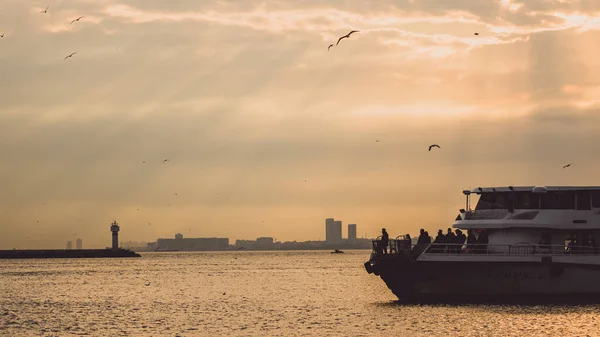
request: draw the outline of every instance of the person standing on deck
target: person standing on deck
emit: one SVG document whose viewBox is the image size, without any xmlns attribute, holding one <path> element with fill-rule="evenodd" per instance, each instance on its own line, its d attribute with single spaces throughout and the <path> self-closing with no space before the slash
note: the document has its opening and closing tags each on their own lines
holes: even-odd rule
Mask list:
<svg viewBox="0 0 600 337">
<path fill-rule="evenodd" d="M 470 253 L 475 253 L 475 248 L 477 243 L 477 239 L 472 229 L 468 229 L 467 232 L 467 237 L 466 241 L 467 247 L 467 252 Z"/>
<path fill-rule="evenodd" d="M 387 249 L 389 242 L 389 236 L 385 228 L 382 228 L 382 236 L 381 243 L 383 246 L 383 250 L 384 254 L 388 254 Z"/>
</svg>

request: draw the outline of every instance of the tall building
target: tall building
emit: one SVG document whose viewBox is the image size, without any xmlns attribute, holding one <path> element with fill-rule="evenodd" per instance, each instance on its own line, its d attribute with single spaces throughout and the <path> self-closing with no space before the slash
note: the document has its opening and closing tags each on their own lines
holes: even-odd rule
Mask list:
<svg viewBox="0 0 600 337">
<path fill-rule="evenodd" d="M 72 248 L 72 241 L 67 241 L 66 245 L 66 249 L 69 250 L 73 249 Z"/>
<path fill-rule="evenodd" d="M 325 219 L 326 225 L 326 231 L 325 240 L 326 242 L 330 242 L 332 239 L 332 230 L 334 223 L 334 218 L 327 218 Z"/>
<path fill-rule="evenodd" d="M 348 224 L 348 240 L 349 242 L 353 242 L 356 240 L 357 236 L 357 225 L 355 224 Z"/>
<path fill-rule="evenodd" d="M 327 218 L 326 221 L 326 240 L 325 240 L 327 244 L 337 244 L 341 243 L 342 239 L 342 223 L 341 221 L 337 221 L 332 218 Z"/>
<path fill-rule="evenodd" d="M 82 248 L 82 239 L 80 238 L 79 237 L 76 241 L 76 249 L 81 250 Z"/>
</svg>

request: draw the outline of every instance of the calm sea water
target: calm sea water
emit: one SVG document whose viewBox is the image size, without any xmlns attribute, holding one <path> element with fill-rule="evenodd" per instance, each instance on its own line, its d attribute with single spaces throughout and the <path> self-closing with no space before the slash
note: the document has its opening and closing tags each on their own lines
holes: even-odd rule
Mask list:
<svg viewBox="0 0 600 337">
<path fill-rule="evenodd" d="M 600 306 L 403 305 L 395 303 L 395 298 L 380 279 L 365 272 L 362 264 L 368 257 L 369 251 L 348 251 L 344 254 L 331 254 L 326 251 L 296 252 L 148 253 L 137 259 L 0 260 L 0 334 L 8 336 L 293 336 L 594 336 L 600 335 Z"/>
</svg>

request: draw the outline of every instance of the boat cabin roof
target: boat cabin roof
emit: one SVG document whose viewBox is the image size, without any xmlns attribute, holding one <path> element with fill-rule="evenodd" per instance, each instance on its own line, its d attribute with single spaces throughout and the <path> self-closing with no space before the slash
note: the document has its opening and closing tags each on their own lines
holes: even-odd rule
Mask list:
<svg viewBox="0 0 600 337">
<path fill-rule="evenodd" d="M 509 192 L 513 191 L 518 192 L 524 192 L 545 193 L 549 191 L 600 191 L 600 186 L 508 186 L 506 187 L 480 187 L 474 188 L 470 190 L 464 190 L 462 194 L 472 194 L 470 193 L 479 194 L 483 193 L 504 192 Z"/>
</svg>

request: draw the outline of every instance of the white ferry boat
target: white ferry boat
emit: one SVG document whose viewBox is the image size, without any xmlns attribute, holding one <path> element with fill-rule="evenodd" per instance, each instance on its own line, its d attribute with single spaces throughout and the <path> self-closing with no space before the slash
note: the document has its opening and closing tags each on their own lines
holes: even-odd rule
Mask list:
<svg viewBox="0 0 600 337">
<path fill-rule="evenodd" d="M 600 298 L 600 251 L 595 239 L 600 237 L 600 186 L 588 187 L 557 186 L 517 187 L 508 186 L 479 188 L 463 191 L 466 197 L 466 208 L 461 210 L 451 227 L 469 233 L 470 239 L 459 243 L 439 242 L 412 245 L 402 237 L 389 240 L 387 247 L 380 239 L 373 242 L 374 249 L 370 259 L 364 264 L 367 272 L 380 276 L 395 295 L 401 300 L 449 299 L 454 300 L 525 300 L 532 299 L 545 301 Z M 469 209 L 472 196 L 479 197 L 475 209 Z"/>
</svg>

